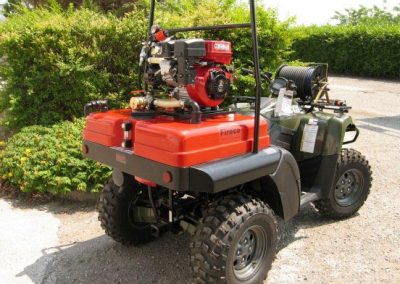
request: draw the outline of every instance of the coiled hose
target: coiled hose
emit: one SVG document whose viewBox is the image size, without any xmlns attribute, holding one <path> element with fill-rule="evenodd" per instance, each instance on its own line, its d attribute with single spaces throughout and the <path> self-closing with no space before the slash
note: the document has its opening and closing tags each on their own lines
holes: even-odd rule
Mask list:
<svg viewBox="0 0 400 284">
<path fill-rule="evenodd" d="M 276 78 L 281 77 L 294 82 L 297 88 L 297 95 L 304 101 L 312 101 L 319 92 L 319 88 L 318 81 L 326 78 L 326 70 L 324 74 L 324 66 L 321 65 L 309 67 L 303 67 L 282 65 L 278 70 L 276 74 Z"/>
</svg>

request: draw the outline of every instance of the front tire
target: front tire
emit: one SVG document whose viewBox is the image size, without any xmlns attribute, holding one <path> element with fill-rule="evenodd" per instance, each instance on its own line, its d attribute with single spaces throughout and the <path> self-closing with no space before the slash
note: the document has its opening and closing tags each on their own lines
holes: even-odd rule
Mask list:
<svg viewBox="0 0 400 284">
<path fill-rule="evenodd" d="M 278 227 L 275 215 L 268 205 L 258 199 L 246 196 L 236 195 L 229 195 L 212 205 L 198 227 L 191 243 L 191 263 L 195 281 L 197 283 L 262 283 L 266 278 L 276 254 L 276 250 L 278 239 Z"/>
<path fill-rule="evenodd" d="M 111 179 L 104 187 L 99 199 L 98 206 L 99 218 L 102 228 L 105 230 L 106 234 L 118 242 L 124 245 L 137 245 L 149 242 L 154 239 L 150 224 L 136 222 L 133 216 L 133 210 L 142 193 L 143 189 L 134 179 L 129 177 L 122 187 L 117 187 Z"/>
<path fill-rule="evenodd" d="M 314 204 L 320 214 L 333 219 L 340 219 L 347 218 L 355 214 L 364 204 L 370 192 L 372 177 L 371 167 L 365 157 L 358 151 L 351 149 L 343 149 L 337 163 L 336 174 L 333 185 L 329 193 L 329 197 L 325 199 L 317 201 Z"/>
</svg>

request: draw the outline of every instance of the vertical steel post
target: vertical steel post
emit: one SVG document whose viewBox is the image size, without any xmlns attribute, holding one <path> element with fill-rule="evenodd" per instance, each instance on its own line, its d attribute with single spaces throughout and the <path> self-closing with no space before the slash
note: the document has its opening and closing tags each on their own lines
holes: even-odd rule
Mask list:
<svg viewBox="0 0 400 284">
<path fill-rule="evenodd" d="M 148 34 L 150 37 L 151 33 L 151 29 L 154 23 L 154 19 L 155 11 L 156 0 L 151 0 L 151 4 L 149 18 Z"/>
<path fill-rule="evenodd" d="M 258 153 L 259 149 L 259 136 L 260 116 L 261 94 L 261 89 L 260 64 L 258 46 L 257 30 L 256 13 L 255 0 L 249 0 L 250 10 L 251 25 L 252 37 L 253 50 L 254 62 L 254 75 L 256 82 L 256 90 L 255 111 L 254 126 L 254 130 L 253 153 Z"/>
</svg>

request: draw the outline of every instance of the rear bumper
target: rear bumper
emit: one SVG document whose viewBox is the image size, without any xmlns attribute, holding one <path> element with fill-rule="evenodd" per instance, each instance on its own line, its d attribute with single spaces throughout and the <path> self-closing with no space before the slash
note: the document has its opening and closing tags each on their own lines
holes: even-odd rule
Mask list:
<svg viewBox="0 0 400 284">
<path fill-rule="evenodd" d="M 84 141 L 84 146 L 87 151 L 84 155 L 88 158 L 95 160 L 127 174 L 151 181 L 159 185 L 173 190 L 215 193 L 243 184 L 264 176 L 274 174 L 278 168 L 283 155 L 282 149 L 275 147 L 270 147 L 261 151 L 257 154 L 251 153 L 230 158 L 184 168 L 175 167 L 144 158 L 136 155 L 133 151 L 118 147 L 108 147 L 88 141 Z M 167 182 L 163 177 L 166 173 L 173 178 Z"/>
</svg>

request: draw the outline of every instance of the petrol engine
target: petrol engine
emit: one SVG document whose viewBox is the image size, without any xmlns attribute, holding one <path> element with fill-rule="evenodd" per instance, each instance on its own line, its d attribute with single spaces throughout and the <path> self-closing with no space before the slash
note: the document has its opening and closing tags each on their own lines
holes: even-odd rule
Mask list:
<svg viewBox="0 0 400 284">
<path fill-rule="evenodd" d="M 144 71 L 144 81 L 147 86 L 146 96 L 131 98 L 131 106 L 133 110 L 153 110 L 157 109 L 194 112 L 203 112 L 211 109 L 216 110 L 228 95 L 232 79 L 233 72 L 229 66 L 232 62 L 232 47 L 230 42 L 198 39 L 174 39 L 167 37 L 167 31 L 156 29 L 152 34 L 152 40 L 144 46 L 141 55 L 141 65 Z"/>
</svg>

